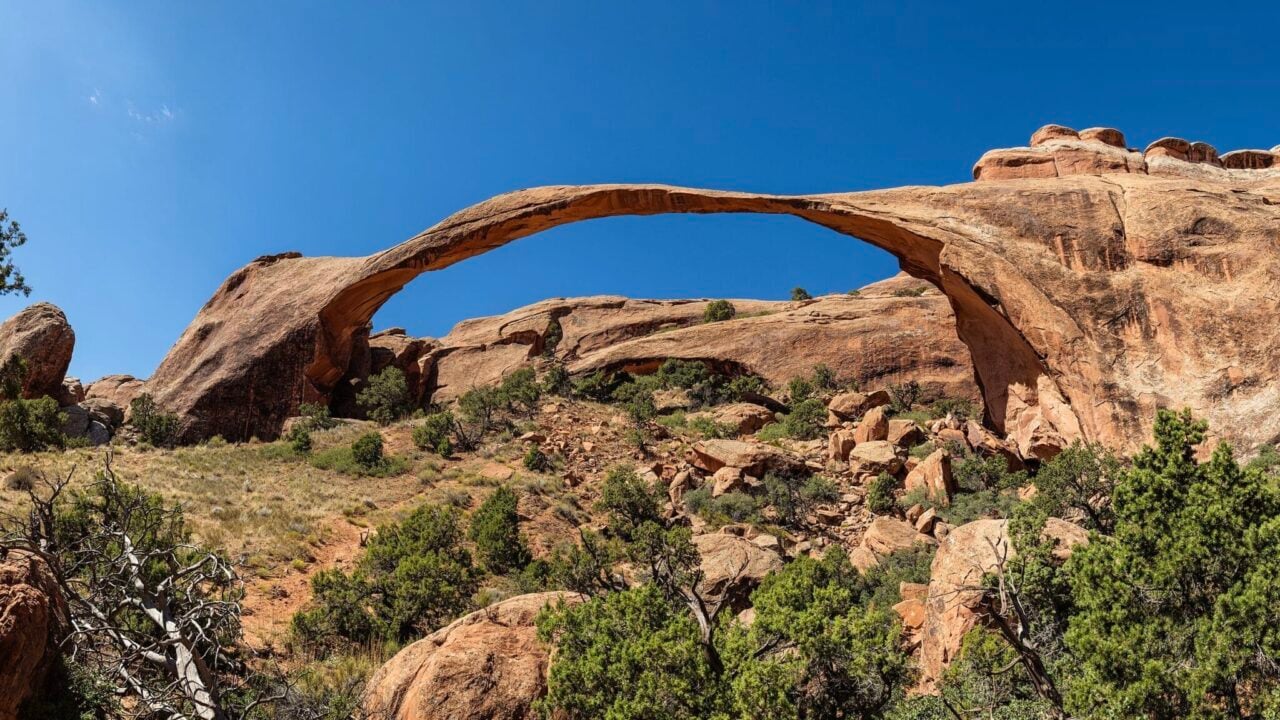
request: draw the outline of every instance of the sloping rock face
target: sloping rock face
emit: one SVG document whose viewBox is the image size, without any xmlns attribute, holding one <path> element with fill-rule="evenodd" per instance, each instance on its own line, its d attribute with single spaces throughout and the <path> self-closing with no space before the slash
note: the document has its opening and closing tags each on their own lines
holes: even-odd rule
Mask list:
<svg viewBox="0 0 1280 720">
<path fill-rule="evenodd" d="M 46 564 L 32 554 L 14 550 L 0 560 L 0 659 L 0 720 L 16 720 L 18 708 L 36 688 L 40 687 L 57 654 L 60 635 L 68 626 L 66 605 Z"/>
<path fill-rule="evenodd" d="M 403 649 L 371 676 L 366 688 L 364 704 L 371 717 L 384 717 L 390 720 L 515 720 L 537 717 L 531 705 L 545 693 L 548 653 L 538 640 L 534 620 L 541 609 L 560 600 L 578 602 L 576 594 L 549 592 L 517 596 L 472 613 Z"/>
<path fill-rule="evenodd" d="M 987 424 L 998 432 L 1011 431 L 1020 449 L 1042 458 L 1066 440 L 1081 436 L 1122 448 L 1133 448 L 1146 436 L 1159 406 L 1189 406 L 1226 437 L 1245 447 L 1276 438 L 1269 420 L 1280 410 L 1280 334 L 1273 332 L 1279 298 L 1270 290 L 1280 269 L 1280 173 L 1269 150 L 1218 155 L 1202 144 L 1159 141 L 1141 154 L 1124 148 L 1120 133 L 1105 129 L 1076 132 L 1066 129 L 1038 134 L 1034 146 L 983 156 L 972 183 L 839 194 L 784 196 L 640 185 L 535 188 L 506 194 L 462 211 L 402 244 L 367 258 L 302 258 L 292 254 L 260 259 L 233 275 L 206 305 L 149 382 L 160 404 L 184 417 L 183 436 L 272 437 L 300 401 L 325 399 L 347 372 L 356 338 L 382 303 L 414 277 L 559 224 L 615 215 L 732 212 L 790 214 L 871 243 L 898 256 L 903 271 L 936 285 L 947 297 L 983 393 Z"/>
<path fill-rule="evenodd" d="M 24 397 L 31 398 L 46 396 L 60 398 L 63 394 L 63 382 L 72 357 L 75 341 L 75 335 L 62 310 L 49 303 L 36 303 L 26 308 L 0 325 L 0 363 L 15 355 L 26 360 L 28 371 L 23 390 Z"/>
<path fill-rule="evenodd" d="M 740 316 L 728 321 L 705 323 L 702 315 L 710 300 L 646 300 L 607 296 L 546 300 L 502 315 L 464 321 L 439 341 L 406 339 L 401 331 L 374 335 L 369 342 L 374 356 L 368 372 L 381 370 L 376 343 L 416 343 L 417 356 L 395 364 L 405 371 L 416 396 L 449 402 L 472 387 L 496 383 L 513 370 L 547 356 L 559 359 L 575 374 L 614 369 L 648 374 L 669 358 L 704 361 L 725 372 L 757 374 L 776 387 L 812 371 L 814 364 L 827 364 L 837 375 L 869 386 L 914 379 L 922 385 L 926 397 L 979 397 L 967 349 L 955 334 L 955 321 L 945 296 L 921 280 L 901 275 L 861 288 L 856 296 L 834 295 L 801 302 L 731 300 Z"/>
</svg>

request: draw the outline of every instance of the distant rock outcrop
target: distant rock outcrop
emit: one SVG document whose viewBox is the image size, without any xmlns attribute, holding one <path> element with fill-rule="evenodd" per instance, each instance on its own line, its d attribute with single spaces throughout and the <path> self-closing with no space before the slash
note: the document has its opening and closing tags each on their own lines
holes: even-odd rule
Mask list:
<svg viewBox="0 0 1280 720">
<path fill-rule="evenodd" d="M 72 357 L 75 343 L 75 335 L 62 310 L 50 303 L 41 302 L 32 305 L 0 324 L 0 363 L 15 355 L 26 360 L 28 373 L 23 388 L 24 397 L 33 398 L 48 396 L 58 399 L 64 395 L 63 382 Z"/>
<path fill-rule="evenodd" d="M 986 423 L 995 431 L 1012 435 L 1023 456 L 1046 457 L 1071 438 L 1084 437 L 1123 449 L 1135 447 L 1149 434 L 1157 407 L 1188 406 L 1223 436 L 1249 448 L 1278 436 L 1269 420 L 1280 411 L 1280 334 L 1273 332 L 1278 301 L 1270 289 L 1280 269 L 1280 169 L 1271 150 L 1218 154 L 1204 144 L 1161 139 L 1142 153 L 1126 149 L 1119 131 L 1052 128 L 1037 133 L 1031 147 L 988 153 L 977 164 L 974 183 L 806 196 L 784 196 L 645 185 L 608 185 L 534 188 L 502 195 L 457 213 L 397 247 L 366 258 L 302 258 L 294 253 L 261 258 L 233 274 L 208 302 L 148 383 L 160 406 L 181 415 L 184 440 L 220 434 L 229 439 L 273 436 L 302 401 L 327 400 L 349 372 L 356 346 L 376 310 L 411 279 L 548 228 L 582 220 L 621 215 L 736 212 L 790 214 L 893 252 L 906 272 L 933 284 L 946 295 L 984 397 Z"/>
<path fill-rule="evenodd" d="M 569 593 L 548 592 L 517 596 L 470 614 L 403 649 L 371 676 L 363 702 L 370 716 L 390 720 L 465 719 L 486 720 L 523 720 L 537 717 L 531 705 L 546 693 L 546 676 L 549 663 L 548 650 L 538 641 L 534 619 L 544 607 L 559 601 L 578 602 L 580 597 Z"/>
<path fill-rule="evenodd" d="M 955 334 L 955 322 L 945 296 L 923 281 L 901 275 L 860 289 L 856 295 L 831 295 L 804 302 L 731 300 L 739 316 L 731 320 L 708 323 L 702 317 L 710 300 L 643 300 L 609 296 L 546 300 L 503 315 L 465 320 L 440 340 L 407 338 L 400 329 L 376 334 L 369 339 L 370 362 L 360 372 L 375 373 L 391 364 L 404 370 L 416 397 L 448 402 L 472 387 L 496 383 L 513 370 L 548 357 L 562 361 L 574 375 L 605 369 L 650 373 L 665 359 L 699 360 L 725 372 L 756 374 L 778 388 L 794 377 L 810 374 L 815 364 L 825 364 L 841 378 L 872 386 L 916 379 L 927 396 L 979 398 L 968 351 Z"/>
</svg>

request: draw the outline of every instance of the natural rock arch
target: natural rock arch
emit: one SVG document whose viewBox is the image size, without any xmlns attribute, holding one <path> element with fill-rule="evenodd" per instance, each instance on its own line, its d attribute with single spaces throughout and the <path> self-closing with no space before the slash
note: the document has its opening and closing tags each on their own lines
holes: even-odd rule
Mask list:
<svg viewBox="0 0 1280 720">
<path fill-rule="evenodd" d="M 670 213 L 785 213 L 871 243 L 898 256 L 904 271 L 937 285 L 952 303 L 960 339 L 970 348 L 991 426 L 1014 434 L 1024 454 L 1037 456 L 1078 435 L 1131 447 L 1142 437 L 1157 406 L 1189 404 L 1224 430 L 1251 442 L 1263 439 L 1256 413 L 1280 409 L 1280 390 L 1263 380 L 1277 376 L 1273 315 L 1260 317 L 1257 308 L 1278 305 L 1259 281 L 1278 272 L 1280 172 L 1266 169 L 1229 169 L 1149 151 L 1147 156 L 1120 148 L 1108 132 L 1072 137 L 1057 132 L 1028 148 L 988 153 L 974 170 L 979 183 L 839 194 L 784 196 L 647 185 L 607 185 L 535 188 L 501 195 L 455 214 L 395 248 L 364 258 L 303 258 L 293 254 L 261 258 L 231 276 L 203 309 L 147 384 L 160 402 L 183 415 L 185 437 L 273 435 L 301 401 L 324 398 L 347 372 L 354 337 L 388 298 L 417 276 L 557 225 L 600 217 Z M 1247 394 L 1240 412 L 1218 407 L 1222 392 Z M 1221 345 L 1194 344 L 1207 336 Z"/>
</svg>

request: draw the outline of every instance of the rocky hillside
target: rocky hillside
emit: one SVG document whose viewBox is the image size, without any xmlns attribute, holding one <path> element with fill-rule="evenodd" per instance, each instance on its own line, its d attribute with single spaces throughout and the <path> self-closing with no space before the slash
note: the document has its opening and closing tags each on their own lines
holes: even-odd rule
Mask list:
<svg viewBox="0 0 1280 720">
<path fill-rule="evenodd" d="M 638 185 L 537 189 L 494 198 L 372 258 L 262 257 L 226 280 L 150 380 L 113 375 L 85 386 L 65 375 L 75 336 L 57 308 L 37 304 L 0 326 L 0 360 L 23 359 L 21 376 L 6 361 L 0 415 L 4 549 L 0 553 L 0 655 L 17 659 L 0 673 L 0 719 L 42 717 L 94 699 L 98 682 L 127 697 L 125 707 L 227 718 L 260 700 L 278 718 L 788 717 L 955 718 L 1272 717 L 1279 709 L 1280 453 L 1269 421 L 1278 404 L 1267 279 L 1275 273 L 1280 171 L 1276 152 L 1226 152 L 1169 137 L 1132 151 L 1117 130 L 1044 127 L 1024 147 L 987 153 L 964 185 L 795 198 Z M 412 277 L 556 224 L 612 214 L 666 212 L 790 212 L 895 252 L 907 273 L 845 294 L 789 302 L 554 298 L 495 317 L 466 320 L 443 338 L 412 338 L 402 330 L 370 331 L 372 312 Z M 124 713 L 103 699 L 87 716 Z M 1239 440 L 1244 464 L 1217 437 Z"/>
</svg>

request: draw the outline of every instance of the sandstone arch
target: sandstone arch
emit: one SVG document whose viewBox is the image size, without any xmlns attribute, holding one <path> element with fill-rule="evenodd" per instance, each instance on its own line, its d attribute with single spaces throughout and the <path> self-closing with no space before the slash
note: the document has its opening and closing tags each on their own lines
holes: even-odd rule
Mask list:
<svg viewBox="0 0 1280 720">
<path fill-rule="evenodd" d="M 952 303 L 961 340 L 970 348 L 992 427 L 1014 433 L 1025 455 L 1051 451 L 1052 445 L 1079 435 L 1128 447 L 1141 440 L 1157 405 L 1190 405 L 1226 434 L 1250 443 L 1268 438 L 1259 420 L 1280 408 L 1273 313 L 1279 302 L 1268 288 L 1280 268 L 1280 173 L 1272 170 L 1239 170 L 1123 150 L 1112 133 L 1041 138 L 1034 147 L 988 153 L 975 169 L 976 183 L 839 194 L 784 196 L 647 185 L 609 185 L 539 188 L 508 193 L 461 211 L 395 248 L 364 258 L 303 258 L 293 254 L 261 258 L 231 276 L 197 316 L 148 384 L 159 401 L 184 416 L 184 436 L 271 437 L 300 401 L 322 398 L 341 380 L 350 359 L 353 335 L 388 298 L 417 276 L 559 224 L 615 215 L 742 212 L 788 214 L 872 243 L 898 256 L 904 271 L 938 285 Z M 1229 394 L 1239 395 L 1229 409 L 1220 401 Z"/>
</svg>

